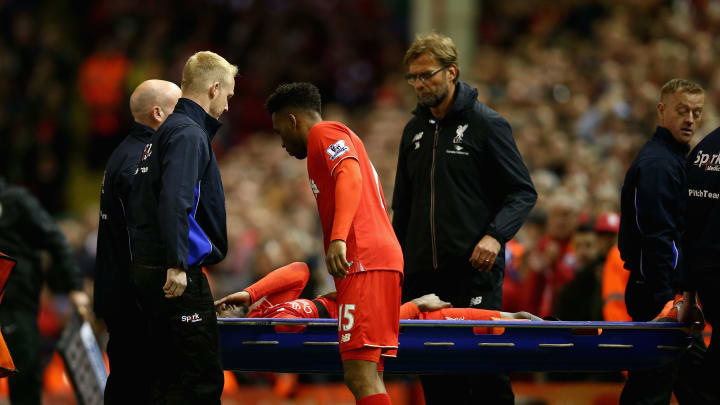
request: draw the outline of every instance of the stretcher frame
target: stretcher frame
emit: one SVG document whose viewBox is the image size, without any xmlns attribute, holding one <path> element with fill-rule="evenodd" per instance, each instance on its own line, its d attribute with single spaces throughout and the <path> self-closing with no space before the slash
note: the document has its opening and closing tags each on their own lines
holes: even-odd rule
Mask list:
<svg viewBox="0 0 720 405">
<path fill-rule="evenodd" d="M 400 320 L 400 327 L 398 358 L 385 358 L 385 372 L 400 374 L 439 374 L 493 371 L 604 371 L 649 369 L 664 365 L 680 357 L 691 344 L 691 339 L 681 323 L 645 322 L 488 321 L 436 320 Z M 337 319 L 223 318 L 218 319 L 224 368 L 228 370 L 309 373 L 342 373 L 342 366 L 338 350 Z M 275 331 L 274 325 L 305 325 L 305 331 L 298 333 L 280 333 Z M 505 328 L 501 334 L 475 334 L 474 327 Z"/>
</svg>

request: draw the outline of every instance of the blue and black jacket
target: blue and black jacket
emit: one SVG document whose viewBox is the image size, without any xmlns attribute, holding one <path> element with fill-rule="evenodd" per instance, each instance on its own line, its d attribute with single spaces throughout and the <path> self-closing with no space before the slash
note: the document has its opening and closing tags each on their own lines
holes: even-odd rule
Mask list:
<svg viewBox="0 0 720 405">
<path fill-rule="evenodd" d="M 227 249 L 226 214 L 223 186 L 211 142 L 221 123 L 209 115 L 197 103 L 182 97 L 171 114 L 145 147 L 138 166 L 136 177 L 129 199 L 129 225 L 133 256 L 133 263 L 183 269 L 216 264 L 225 257 Z"/>
<path fill-rule="evenodd" d="M 668 300 L 672 300 L 675 292 L 680 292 L 682 257 L 681 239 L 684 228 L 684 218 L 687 196 L 685 159 L 690 146 L 677 142 L 668 129 L 657 127 L 654 137 L 642 148 L 628 170 L 621 192 L 621 218 L 618 245 L 626 269 L 632 272 L 631 279 L 642 282 L 651 297 L 655 308 L 661 308 Z"/>
<path fill-rule="evenodd" d="M 118 291 L 117 283 L 128 279 L 128 267 L 131 262 L 131 254 L 127 222 L 128 197 L 135 177 L 135 173 L 142 153 L 155 131 L 151 128 L 135 122 L 129 134 L 118 146 L 111 155 L 106 166 L 101 189 L 100 202 L 100 216 L 98 234 L 94 284 L 94 312 L 100 317 L 106 317 L 109 309 L 115 301 L 113 293 Z"/>
<path fill-rule="evenodd" d="M 688 198 L 686 220 L 686 230 L 683 238 L 684 254 L 684 285 L 692 290 L 696 290 L 710 276 L 716 274 L 720 265 L 717 260 L 720 255 L 720 240 L 717 236 L 717 230 L 720 225 L 720 127 L 706 136 L 691 152 L 687 161 L 687 176 Z"/>
</svg>

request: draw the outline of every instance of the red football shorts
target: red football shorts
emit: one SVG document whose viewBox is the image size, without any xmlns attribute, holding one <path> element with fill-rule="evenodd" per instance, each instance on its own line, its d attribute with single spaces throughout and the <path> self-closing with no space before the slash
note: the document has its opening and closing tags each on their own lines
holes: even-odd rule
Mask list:
<svg viewBox="0 0 720 405">
<path fill-rule="evenodd" d="M 345 279 L 335 279 L 337 293 L 338 315 L 338 330 L 339 348 L 342 360 L 365 360 L 379 363 L 379 371 L 382 371 L 382 357 L 396 357 L 397 353 L 399 326 L 399 312 L 401 296 L 402 273 L 394 271 L 373 270 L 349 274 Z"/>
</svg>

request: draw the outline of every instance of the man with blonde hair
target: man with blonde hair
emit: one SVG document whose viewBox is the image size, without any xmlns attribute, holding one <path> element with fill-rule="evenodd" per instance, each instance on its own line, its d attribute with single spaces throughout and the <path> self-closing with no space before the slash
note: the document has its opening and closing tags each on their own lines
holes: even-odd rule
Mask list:
<svg viewBox="0 0 720 405">
<path fill-rule="evenodd" d="M 100 202 L 100 213 L 94 283 L 94 311 L 97 316 L 104 319 L 109 333 L 107 349 L 110 367 L 110 372 L 105 388 L 105 405 L 135 403 L 148 396 L 149 388 L 144 368 L 138 368 L 137 364 L 145 360 L 147 353 L 143 350 L 147 337 L 147 326 L 139 322 L 138 309 L 128 273 L 131 257 L 125 208 L 141 154 L 154 133 L 172 112 L 181 94 L 180 88 L 174 83 L 162 80 L 146 80 L 136 87 L 130 98 L 129 105 L 134 121 L 130 133 L 113 152 L 108 160 L 101 187 Z"/>
<path fill-rule="evenodd" d="M 621 213 L 618 246 L 625 267 L 630 273 L 625 293 L 627 310 L 633 321 L 651 321 L 667 306 L 678 305 L 683 288 L 681 281 L 684 251 L 681 241 L 685 228 L 684 218 L 688 196 L 687 186 L 686 157 L 689 151 L 689 144 L 702 117 L 704 102 L 704 91 L 697 83 L 683 79 L 672 79 L 663 86 L 657 107 L 658 125 L 653 136 L 638 153 L 627 172 L 621 193 Z M 630 370 L 619 404 L 669 404 L 673 391 L 681 404 L 700 404 L 707 403 L 702 394 L 699 372 L 705 350 L 703 341 L 696 337 L 690 349 L 678 361 L 655 370 Z M 684 306 L 686 310 L 697 305 L 686 298 Z"/>
<path fill-rule="evenodd" d="M 454 306 L 499 310 L 502 299 L 502 286 L 505 263 L 504 246 L 518 230 L 536 201 L 536 194 L 527 169 L 518 151 L 509 123 L 496 112 L 477 100 L 478 91 L 459 79 L 458 52 L 451 38 L 435 33 L 417 36 L 405 55 L 406 79 L 415 91 L 418 103 L 402 134 L 393 200 L 393 226 L 405 257 L 403 300 L 434 292 Z M 426 404 L 473 403 L 513 404 L 514 396 L 507 376 L 499 374 L 478 375 L 421 376 Z"/>
<path fill-rule="evenodd" d="M 220 263 L 227 251 L 226 215 L 222 183 L 211 142 L 221 124 L 218 119 L 228 108 L 228 101 L 233 95 L 237 68 L 215 53 L 205 51 L 196 53 L 188 59 L 184 69 L 181 88 L 182 94 L 174 110 L 145 147 L 138 166 L 135 182 L 129 198 L 129 227 L 132 249 L 131 279 L 143 317 L 149 328 L 149 362 L 152 390 L 149 402 L 167 404 L 219 404 L 223 386 L 223 377 L 219 354 L 219 339 L 211 292 L 202 267 Z"/>
</svg>

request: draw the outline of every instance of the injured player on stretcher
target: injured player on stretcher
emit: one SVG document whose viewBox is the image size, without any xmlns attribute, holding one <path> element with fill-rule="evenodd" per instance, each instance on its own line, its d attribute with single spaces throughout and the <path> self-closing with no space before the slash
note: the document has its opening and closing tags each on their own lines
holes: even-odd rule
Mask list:
<svg viewBox="0 0 720 405">
<path fill-rule="evenodd" d="M 310 275 L 309 268 L 305 263 L 295 262 L 273 271 L 254 284 L 241 291 L 229 295 L 215 302 L 215 307 L 219 318 L 235 318 L 239 317 L 258 318 L 338 318 L 338 310 L 334 291 L 312 300 L 298 298 L 305 287 Z M 450 303 L 442 301 L 436 294 L 428 294 L 403 304 L 400 309 L 400 319 L 443 320 L 474 320 L 478 321 L 497 320 L 522 320 L 543 321 L 539 317 L 523 311 L 514 313 L 491 310 L 468 308 L 452 308 Z M 303 330 L 304 325 L 276 325 L 277 332 L 298 332 Z M 476 327 L 474 332 L 486 334 L 501 333 L 502 328 Z"/>
</svg>

